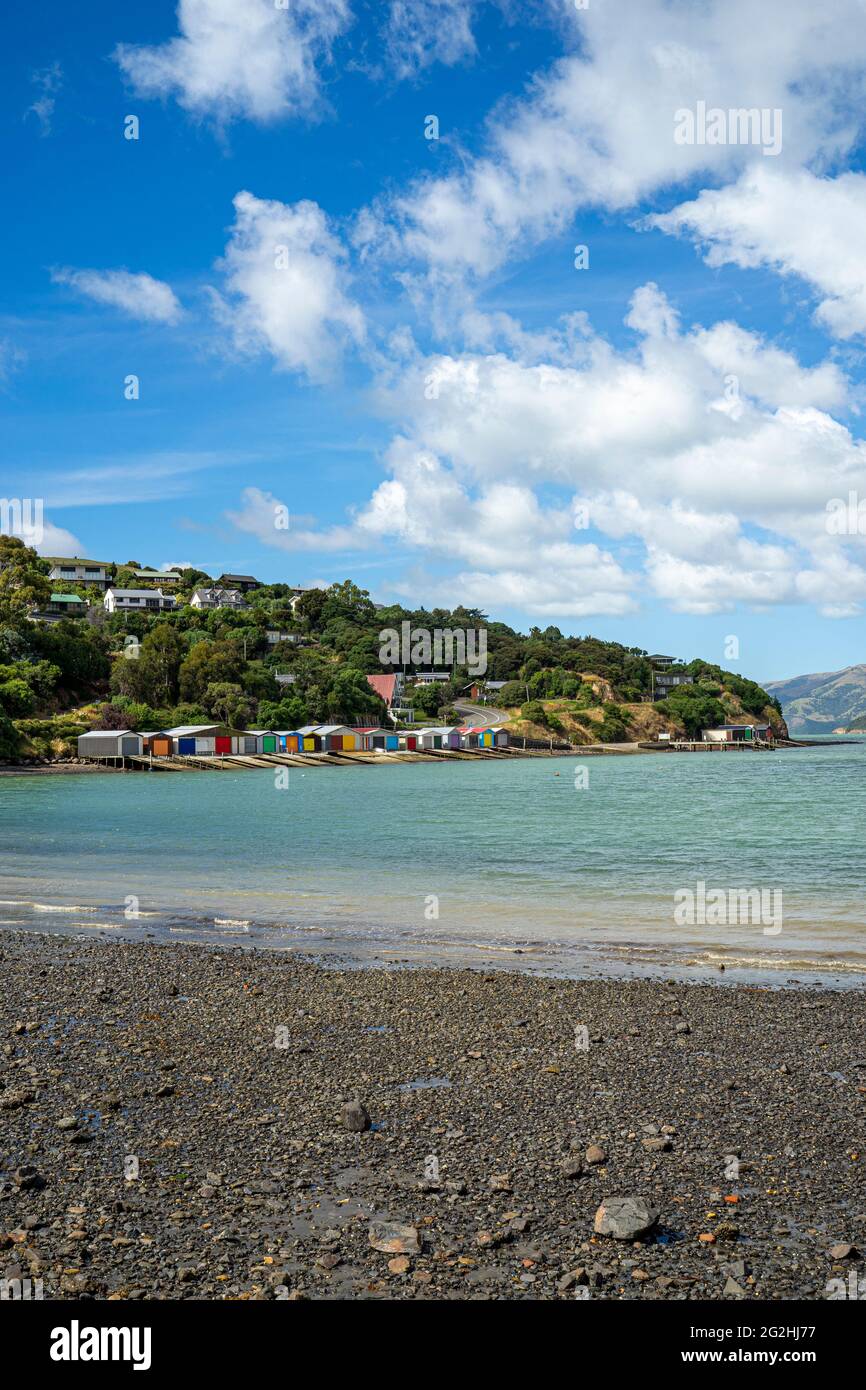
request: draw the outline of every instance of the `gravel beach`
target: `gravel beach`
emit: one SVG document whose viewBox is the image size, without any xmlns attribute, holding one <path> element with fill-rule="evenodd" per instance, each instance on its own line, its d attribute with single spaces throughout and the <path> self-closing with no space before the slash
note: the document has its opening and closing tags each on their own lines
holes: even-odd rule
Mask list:
<svg viewBox="0 0 866 1390">
<path fill-rule="evenodd" d="M 133 944 L 8 931 L 0 937 L 3 996 L 0 1030 L 0 1276 L 41 1279 L 45 1298 L 118 1299 L 826 1299 L 829 1281 L 866 1277 L 866 1137 L 864 1131 L 866 997 L 862 992 L 531 978 L 517 973 L 435 969 L 325 969 L 296 955 L 183 945 Z"/>
</svg>

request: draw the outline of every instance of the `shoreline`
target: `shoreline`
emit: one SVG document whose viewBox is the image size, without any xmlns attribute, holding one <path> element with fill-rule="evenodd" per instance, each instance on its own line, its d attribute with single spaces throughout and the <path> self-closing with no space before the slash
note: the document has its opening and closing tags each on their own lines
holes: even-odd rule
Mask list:
<svg viewBox="0 0 866 1390">
<path fill-rule="evenodd" d="M 414 751 L 338 753 L 227 755 L 209 757 L 189 755 L 159 758 L 151 762 L 144 756 L 99 761 L 64 760 L 34 764 L 0 764 L 0 776 L 54 775 L 102 772 L 116 773 L 129 772 L 261 769 L 273 767 L 376 766 L 423 762 L 440 763 L 459 761 L 499 761 L 516 758 L 564 758 L 578 756 L 638 756 L 656 754 L 672 754 L 685 750 L 665 743 L 630 742 L 623 744 L 591 744 L 552 748 L 521 749 L 514 746 L 507 749 L 463 750 L 418 750 Z M 771 748 L 730 745 L 694 745 L 690 751 L 722 751 L 741 752 L 778 751 L 823 746 L 832 747 L 859 744 L 862 739 L 824 739 L 778 740 Z"/>
<path fill-rule="evenodd" d="M 0 936 L 6 990 L 2 1002 L 3 1213 L 0 1264 L 4 1277 L 41 1277 L 45 1298 L 708 1299 L 826 1298 L 828 1281 L 863 1270 L 866 1222 L 862 1197 L 865 993 L 639 980 L 549 979 L 509 970 L 324 968 L 293 954 L 178 943 L 104 941 L 6 930 Z M 592 1232 L 602 1197 L 635 1195 L 658 1213 L 657 1223 L 635 1243 Z M 378 1221 L 397 1223 L 399 1250 L 374 1249 Z M 365 1106 L 371 1128 L 354 1133 L 343 1106 L 356 1099 Z"/>
<path fill-rule="evenodd" d="M 308 924 L 272 923 L 245 917 L 188 916 L 182 923 L 179 913 L 147 911 L 142 921 L 107 920 L 114 907 L 101 903 L 56 904 L 1 898 L 0 910 L 30 906 L 40 914 L 36 917 L 0 917 L 0 948 L 4 936 L 55 938 L 99 944 L 232 950 L 255 956 L 288 957 L 323 969 L 353 972 L 402 970 L 431 971 L 501 971 L 539 980 L 667 983 L 780 991 L 815 990 L 831 993 L 866 992 L 866 958 L 825 954 L 744 955 L 742 946 L 718 944 L 675 947 L 655 939 L 626 941 L 612 937 L 602 942 L 571 942 L 525 938 L 515 941 L 458 933 L 407 938 L 387 925 L 369 926 L 364 934 L 345 936 L 341 922 Z"/>
</svg>

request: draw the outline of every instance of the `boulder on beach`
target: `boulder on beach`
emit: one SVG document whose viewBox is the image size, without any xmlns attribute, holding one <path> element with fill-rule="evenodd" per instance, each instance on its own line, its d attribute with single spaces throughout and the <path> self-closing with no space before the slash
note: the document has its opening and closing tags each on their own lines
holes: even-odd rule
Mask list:
<svg viewBox="0 0 866 1390">
<path fill-rule="evenodd" d="M 376 1250 L 393 1255 L 420 1253 L 421 1241 L 419 1230 L 414 1226 L 383 1220 L 375 1220 L 370 1223 L 368 1234 L 369 1243 Z"/>
<path fill-rule="evenodd" d="M 595 1213 L 594 1230 L 596 1234 L 608 1235 L 617 1240 L 635 1240 L 647 1233 L 657 1224 L 659 1212 L 651 1207 L 641 1198 L 632 1196 L 605 1197 Z"/>
</svg>

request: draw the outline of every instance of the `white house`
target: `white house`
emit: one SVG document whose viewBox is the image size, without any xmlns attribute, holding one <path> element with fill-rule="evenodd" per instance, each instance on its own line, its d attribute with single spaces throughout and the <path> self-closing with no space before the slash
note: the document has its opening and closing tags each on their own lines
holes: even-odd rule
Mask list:
<svg viewBox="0 0 866 1390">
<path fill-rule="evenodd" d="M 48 557 L 51 568 L 48 578 L 53 583 L 64 581 L 92 584 L 105 589 L 109 584 L 108 571 L 109 567 L 108 563 L 97 562 L 77 557 Z"/>
<path fill-rule="evenodd" d="M 161 590 L 142 590 L 109 588 L 104 597 L 104 607 L 109 613 L 122 612 L 140 612 L 172 610 L 176 607 L 177 601 L 174 597 L 163 595 Z"/>
<path fill-rule="evenodd" d="M 190 605 L 202 610 L 219 608 L 244 609 L 247 605 L 240 590 L 211 587 L 195 588 L 190 600 Z"/>
<path fill-rule="evenodd" d="M 290 596 L 288 601 L 293 613 L 294 613 L 298 604 L 305 594 L 316 588 L 318 586 L 292 586 L 290 592 Z"/>
</svg>

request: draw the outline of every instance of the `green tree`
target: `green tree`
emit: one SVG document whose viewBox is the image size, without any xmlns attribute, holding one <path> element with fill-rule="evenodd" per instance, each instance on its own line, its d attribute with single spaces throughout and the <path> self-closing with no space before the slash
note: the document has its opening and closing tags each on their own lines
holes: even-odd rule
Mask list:
<svg viewBox="0 0 866 1390">
<path fill-rule="evenodd" d="M 209 685 L 216 683 L 239 683 L 244 667 L 243 657 L 233 643 L 225 642 L 199 642 L 187 655 L 180 666 L 179 679 L 180 699 L 192 703 L 201 703 Z"/>
<path fill-rule="evenodd" d="M 0 534 L 0 624 L 9 623 L 15 625 L 28 616 L 31 608 L 44 606 L 50 598 L 51 586 L 45 574 L 45 565 L 34 549 L 25 545 L 18 537 Z"/>
<path fill-rule="evenodd" d="M 216 682 L 208 685 L 203 698 L 204 706 L 214 718 L 236 729 L 242 729 L 250 723 L 254 717 L 255 705 L 253 700 L 245 694 L 239 684 L 227 682 Z"/>
<path fill-rule="evenodd" d="M 290 730 L 298 728 L 309 722 L 304 702 L 297 696 L 293 695 L 277 701 L 264 701 L 259 705 L 258 719 L 263 728 Z"/>
<path fill-rule="evenodd" d="M 25 681 L 15 678 L 0 683 L 0 707 L 5 713 L 14 717 L 23 717 L 32 713 L 35 705 L 33 694 L 30 687 Z"/>
<path fill-rule="evenodd" d="M 365 673 L 343 666 L 337 668 L 326 691 L 326 708 L 335 720 L 351 723 L 367 717 L 380 721 L 384 716 L 384 702 L 377 696 L 368 682 Z"/>
</svg>

